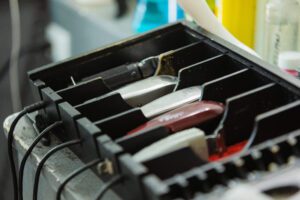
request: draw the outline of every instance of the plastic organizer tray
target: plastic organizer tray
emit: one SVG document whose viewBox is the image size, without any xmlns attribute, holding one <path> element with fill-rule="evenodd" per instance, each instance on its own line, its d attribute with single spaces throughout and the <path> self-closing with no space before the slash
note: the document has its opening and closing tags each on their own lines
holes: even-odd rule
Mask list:
<svg viewBox="0 0 300 200">
<path fill-rule="evenodd" d="M 47 105 L 41 114 L 46 118 L 48 123 L 59 120 L 63 121 L 64 129 L 57 132 L 57 136 L 63 141 L 79 138 L 83 139 L 82 144 L 73 148 L 74 152 L 85 162 L 100 157 L 110 162 L 113 167 L 114 174 L 122 174 L 125 178 L 115 189 L 124 199 L 194 199 L 201 193 L 207 193 L 215 186 L 219 184 L 225 185 L 232 178 L 243 178 L 248 171 L 259 170 L 266 170 L 266 164 L 274 161 L 284 165 L 285 159 L 277 159 L 277 154 L 269 150 L 273 144 L 278 146 L 276 138 L 280 136 L 281 155 L 293 155 L 300 156 L 299 151 L 292 145 L 288 145 L 289 133 L 300 128 L 297 118 L 300 113 L 300 84 L 298 80 L 288 76 L 266 63 L 192 24 L 185 22 L 180 22 L 153 31 L 148 33 L 119 42 L 107 47 L 58 63 L 48 65 L 29 72 L 29 77 L 37 98 L 45 101 Z M 161 60 L 161 64 L 172 67 L 172 73 L 177 76 L 179 80 L 176 90 L 192 86 L 201 85 L 203 89 L 203 94 L 201 100 L 214 100 L 225 104 L 225 111 L 222 117 L 215 119 L 208 123 L 199 126 L 207 135 L 221 131 L 225 132 L 227 145 L 233 145 L 254 136 L 253 145 L 249 152 L 210 164 L 205 164 L 188 148 L 184 148 L 143 163 L 138 163 L 131 158 L 133 154 L 144 147 L 170 135 L 168 129 L 160 126 L 133 136 L 128 136 L 127 132 L 148 120 L 139 109 L 129 106 L 122 98 L 120 94 L 115 94 L 103 97 L 99 96 L 112 91 L 101 78 L 88 78 L 102 71 L 124 64 L 140 61 L 148 57 L 155 56 L 168 51 L 173 51 Z M 244 159 L 243 165 L 238 165 L 236 160 Z M 256 156 L 251 151 L 260 152 L 260 156 Z M 111 177 L 105 175 L 104 180 Z"/>
</svg>

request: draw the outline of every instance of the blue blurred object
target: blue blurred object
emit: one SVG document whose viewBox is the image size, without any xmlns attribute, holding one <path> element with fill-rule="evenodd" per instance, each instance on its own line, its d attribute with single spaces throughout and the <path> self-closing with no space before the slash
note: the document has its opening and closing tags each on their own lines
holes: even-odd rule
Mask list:
<svg viewBox="0 0 300 200">
<path fill-rule="evenodd" d="M 184 18 L 184 13 L 182 9 L 177 5 L 176 0 L 138 0 L 135 14 L 134 19 L 133 25 L 135 32 L 140 33 L 153 29 L 160 26 L 171 22 L 175 22 L 176 20 Z"/>
</svg>

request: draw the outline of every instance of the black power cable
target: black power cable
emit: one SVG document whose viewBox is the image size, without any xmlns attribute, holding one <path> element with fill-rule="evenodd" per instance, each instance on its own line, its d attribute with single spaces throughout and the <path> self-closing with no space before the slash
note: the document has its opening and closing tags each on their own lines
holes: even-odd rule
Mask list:
<svg viewBox="0 0 300 200">
<path fill-rule="evenodd" d="M 21 161 L 19 171 L 19 182 L 18 180 L 19 186 L 19 199 L 22 200 L 23 198 L 23 176 L 26 162 L 30 155 L 33 149 L 43 137 L 47 135 L 50 131 L 61 125 L 62 123 L 60 120 L 59 122 L 55 122 L 46 128 L 35 138 L 33 142 L 25 153 Z"/>
<path fill-rule="evenodd" d="M 121 175 L 117 175 L 111 179 L 106 183 L 103 185 L 99 193 L 96 198 L 96 200 L 101 200 L 101 199 L 108 190 L 109 189 L 114 185 L 119 182 L 123 179 L 123 176 Z"/>
<path fill-rule="evenodd" d="M 13 140 L 13 133 L 17 123 L 20 119 L 23 116 L 27 113 L 24 109 L 23 111 L 21 111 L 12 123 L 12 124 L 8 133 L 8 156 L 10 164 L 10 169 L 11 169 L 13 185 L 14 197 L 15 200 L 18 200 L 18 185 L 17 181 L 16 168 L 13 156 L 13 150 L 12 146 Z"/>
<path fill-rule="evenodd" d="M 67 183 L 76 176 L 88 169 L 92 167 L 102 161 L 104 160 L 102 159 L 98 159 L 94 160 L 88 163 L 82 167 L 71 173 L 62 183 L 59 187 L 56 195 L 56 200 L 60 200 L 61 199 L 61 195 L 64 188 Z"/>
<path fill-rule="evenodd" d="M 17 177 L 16 168 L 13 156 L 13 146 L 12 148 L 13 140 L 13 136 L 15 128 L 17 124 L 22 117 L 28 113 L 38 110 L 44 107 L 45 105 L 45 103 L 41 101 L 29 106 L 24 108 L 16 117 L 12 123 L 8 132 L 7 137 L 8 137 L 7 141 L 8 145 L 7 144 L 8 152 L 8 156 L 10 164 L 10 169 L 11 169 L 13 185 L 14 197 L 15 200 L 18 200 L 18 186 Z"/>
<path fill-rule="evenodd" d="M 74 140 L 60 144 L 53 148 L 48 152 L 47 152 L 41 160 L 37 167 L 37 169 L 35 175 L 33 189 L 33 200 L 37 200 L 38 192 L 39 180 L 42 169 L 45 163 L 51 155 L 52 155 L 58 151 L 59 151 L 65 148 L 73 145 L 80 144 L 81 142 L 81 140 L 77 139 L 78 140 Z"/>
</svg>

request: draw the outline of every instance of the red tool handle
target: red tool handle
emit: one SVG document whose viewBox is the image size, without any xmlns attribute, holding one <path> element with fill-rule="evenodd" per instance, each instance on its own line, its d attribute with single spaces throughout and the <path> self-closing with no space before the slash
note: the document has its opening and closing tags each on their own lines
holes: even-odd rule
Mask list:
<svg viewBox="0 0 300 200">
<path fill-rule="evenodd" d="M 138 132 L 142 130 L 149 129 L 158 126 L 164 126 L 170 129 L 171 132 L 177 132 L 200 124 L 206 122 L 219 116 L 224 112 L 224 104 L 212 101 L 200 101 L 198 102 L 192 103 L 164 114 L 158 117 L 153 119 L 142 125 L 129 132 L 128 134 L 133 134 Z"/>
</svg>

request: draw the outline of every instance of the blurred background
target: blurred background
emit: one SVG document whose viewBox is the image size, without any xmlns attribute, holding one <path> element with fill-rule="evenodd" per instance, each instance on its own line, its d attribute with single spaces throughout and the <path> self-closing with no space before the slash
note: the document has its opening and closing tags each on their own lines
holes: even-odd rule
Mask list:
<svg viewBox="0 0 300 200">
<path fill-rule="evenodd" d="M 179 7 L 175 0 L 27 0 L 20 1 L 21 37 L 21 44 L 18 67 L 20 84 L 22 106 L 28 105 L 34 101 L 28 84 L 26 71 L 52 62 L 56 62 L 107 45 L 124 38 L 150 30 L 163 25 L 184 19 L 192 21 L 194 20 Z M 242 42 L 257 52 L 263 59 L 286 72 L 298 78 L 300 70 L 300 4 L 300 0 L 206 0 L 211 10 L 219 21 L 236 37 Z M 14 112 L 11 104 L 12 100 L 10 93 L 9 72 L 11 41 L 11 23 L 9 1 L 0 1 L 0 22 L 1 26 L 0 49 L 0 89 L 1 93 L 0 108 L 0 118 L 1 124 L 7 116 Z M 0 199 L 10 199 L 11 189 L 10 176 L 6 154 L 6 141 L 2 129 L 0 129 L 0 187 Z"/>
</svg>

